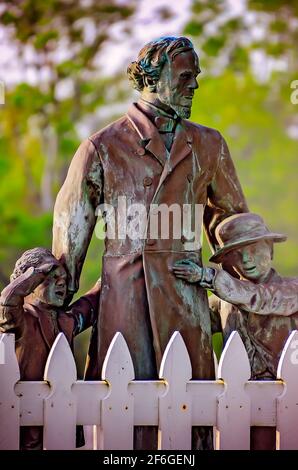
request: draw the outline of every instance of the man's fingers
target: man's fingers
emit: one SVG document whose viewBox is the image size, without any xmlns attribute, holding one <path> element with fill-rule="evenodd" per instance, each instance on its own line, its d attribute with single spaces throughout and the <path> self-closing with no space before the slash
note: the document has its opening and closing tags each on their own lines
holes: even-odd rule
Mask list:
<svg viewBox="0 0 298 470">
<path fill-rule="evenodd" d="M 190 261 L 191 260 L 183 259 L 181 260 L 180 260 L 174 263 L 174 266 L 188 265 Z"/>
<path fill-rule="evenodd" d="M 189 271 L 185 269 L 174 269 L 174 271 L 173 269 L 174 273 L 180 273 L 178 274 L 182 273 L 185 274 L 189 273 Z"/>
<path fill-rule="evenodd" d="M 174 267 L 173 270 L 179 272 L 184 272 L 193 273 L 194 271 L 195 270 L 191 267 Z"/>
</svg>

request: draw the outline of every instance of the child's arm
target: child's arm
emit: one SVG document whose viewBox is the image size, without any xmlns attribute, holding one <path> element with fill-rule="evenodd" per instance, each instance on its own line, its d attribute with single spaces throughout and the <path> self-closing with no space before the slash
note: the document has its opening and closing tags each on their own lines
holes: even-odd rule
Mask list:
<svg viewBox="0 0 298 470">
<path fill-rule="evenodd" d="M 74 336 L 80 333 L 85 330 L 89 327 L 94 325 L 97 320 L 98 314 L 100 295 L 101 286 L 101 282 L 99 279 L 95 284 L 91 290 L 90 290 L 76 301 L 70 305 L 66 313 L 71 316 L 74 320 Z"/>
<path fill-rule="evenodd" d="M 239 306 L 242 310 L 262 315 L 274 314 L 284 316 L 289 316 L 298 312 L 298 278 L 289 279 L 285 282 L 274 282 L 262 284 L 255 284 L 247 280 L 243 281 L 232 277 L 225 270 L 216 271 L 213 281 L 213 290 L 217 296 L 226 301 Z"/>
<path fill-rule="evenodd" d="M 2 290 L 0 300 L 0 333 L 14 333 L 17 341 L 22 336 L 24 327 L 24 312 L 23 308 L 24 302 L 24 298 L 34 291 L 34 290 L 46 277 L 52 268 L 53 264 L 45 264 L 37 268 L 31 267 Z"/>
<path fill-rule="evenodd" d="M 173 268 L 173 272 L 179 277 L 189 282 L 197 282 L 203 287 L 210 289 L 219 297 L 223 300 L 238 306 L 246 311 L 262 315 L 272 314 L 288 316 L 298 311 L 298 278 L 290 279 L 283 283 L 274 282 L 265 284 L 255 284 L 247 280 L 240 280 L 233 277 L 223 270 L 219 270 L 212 268 L 201 268 L 193 262 L 189 260 L 183 260 L 176 263 Z"/>
</svg>

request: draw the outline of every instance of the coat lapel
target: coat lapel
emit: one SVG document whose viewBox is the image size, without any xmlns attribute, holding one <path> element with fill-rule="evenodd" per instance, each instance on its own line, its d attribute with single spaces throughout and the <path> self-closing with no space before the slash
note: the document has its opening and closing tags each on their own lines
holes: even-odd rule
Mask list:
<svg viewBox="0 0 298 470">
<path fill-rule="evenodd" d="M 176 130 L 170 154 L 170 156 L 165 165 L 162 173 L 160 179 L 154 198 L 157 194 L 161 186 L 167 177 L 181 161 L 189 155 L 192 151 L 192 138 L 191 134 L 187 130 L 183 121 L 178 124 Z"/>
<path fill-rule="evenodd" d="M 185 157 L 189 155 L 192 150 L 191 143 L 192 145 L 192 137 L 187 130 L 183 121 L 178 123 L 175 134 L 170 154 L 169 163 L 169 168 L 171 172 Z"/>
<path fill-rule="evenodd" d="M 129 109 L 127 114 L 128 118 L 139 135 L 141 140 L 145 143 L 145 149 L 155 156 L 162 166 L 165 166 L 167 152 L 164 144 L 161 138 L 157 129 L 144 113 L 137 108 L 136 104 L 132 104 Z"/>
<path fill-rule="evenodd" d="M 141 110 L 139 110 L 136 104 L 132 104 L 127 113 L 128 118 L 144 143 L 147 141 L 145 148 L 151 152 L 156 157 L 163 167 L 163 171 L 155 194 L 156 195 L 160 187 L 168 176 L 181 161 L 191 153 L 192 149 L 192 135 L 187 129 L 187 123 L 183 120 L 178 123 L 175 134 L 169 158 L 167 160 L 167 151 L 157 129 Z"/>
</svg>

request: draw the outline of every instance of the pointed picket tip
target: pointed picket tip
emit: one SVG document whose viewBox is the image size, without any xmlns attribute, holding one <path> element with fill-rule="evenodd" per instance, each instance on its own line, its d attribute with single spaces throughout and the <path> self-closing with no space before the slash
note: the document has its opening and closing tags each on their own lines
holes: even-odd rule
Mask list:
<svg viewBox="0 0 298 470">
<path fill-rule="evenodd" d="M 6 382 L 10 381 L 10 383 L 16 383 L 20 378 L 20 372 L 18 363 L 15 352 L 15 339 L 14 334 L 3 333 L 5 334 L 0 334 L 0 371 L 2 365 L 7 367 L 5 371 L 5 380 Z M 4 377 L 4 371 L 0 376 Z"/>
<path fill-rule="evenodd" d="M 114 336 L 114 337 L 109 347 L 103 364 L 102 373 L 102 380 L 106 380 L 112 384 L 116 382 L 121 378 L 121 382 L 126 380 L 127 384 L 135 378 L 134 368 L 130 353 L 126 342 L 123 336 L 119 331 Z"/>
<path fill-rule="evenodd" d="M 188 352 L 184 341 L 179 331 L 175 331 L 172 336 L 166 347 L 161 363 L 159 374 L 159 378 L 168 381 L 170 381 L 173 376 L 177 377 L 178 374 L 180 382 L 186 382 L 190 380 L 192 376 L 192 369 L 190 360 Z"/>
<path fill-rule="evenodd" d="M 223 351 L 219 362 L 218 369 L 217 377 L 224 380 L 228 382 L 235 382 L 235 378 L 239 383 L 239 381 L 244 382 L 250 379 L 251 375 L 251 370 L 249 361 L 248 356 L 243 343 L 238 332 L 237 331 L 233 331 L 228 340 Z"/>
<path fill-rule="evenodd" d="M 217 357 L 215 351 L 213 351 L 213 360 L 214 364 L 215 376 L 217 379 L 218 375 L 218 369 L 219 365 Z"/>
<path fill-rule="evenodd" d="M 298 367 L 298 330 L 293 330 L 287 340 L 282 352 L 279 362 L 277 370 L 277 379 L 281 379 L 287 382 L 293 375 L 294 370 L 295 366 Z"/>
<path fill-rule="evenodd" d="M 44 380 L 50 382 L 51 387 L 55 387 L 56 383 L 62 383 L 66 386 L 72 385 L 77 379 L 77 372 L 74 357 L 70 348 L 68 341 L 63 333 L 59 333 L 54 342 L 48 357 L 45 368 L 44 373 Z"/>
</svg>

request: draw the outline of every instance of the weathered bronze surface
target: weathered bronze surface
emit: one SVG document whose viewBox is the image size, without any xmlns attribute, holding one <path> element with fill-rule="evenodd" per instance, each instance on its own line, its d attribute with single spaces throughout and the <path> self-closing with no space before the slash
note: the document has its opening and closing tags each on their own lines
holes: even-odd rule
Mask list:
<svg viewBox="0 0 298 470">
<path fill-rule="evenodd" d="M 182 334 L 191 358 L 193 378 L 210 379 L 215 376 L 211 340 L 211 325 L 207 297 L 204 289 L 180 281 L 172 272 L 172 264 L 185 256 L 201 264 L 201 244 L 190 248 L 183 233 L 175 239 L 172 229 L 167 237 L 152 237 L 148 230 L 152 221 L 151 204 L 171 206 L 176 203 L 182 211 L 185 203 L 194 208 L 199 205 L 204 209 L 204 226 L 211 243 L 215 245 L 214 230 L 219 221 L 232 214 L 247 211 L 246 203 L 225 141 L 218 131 L 188 121 L 194 92 L 198 86 L 197 76 L 200 71 L 198 58 L 188 38 L 163 38 L 146 45 L 140 52 L 136 61 L 128 66 L 128 75 L 134 86 L 141 94 L 139 101 L 131 105 L 126 115 L 95 134 L 81 144 L 70 166 L 66 180 L 57 197 L 54 211 L 53 252 L 66 266 L 70 276 L 69 293 L 77 291 L 81 270 L 96 221 L 96 209 L 102 202 L 116 209 L 120 197 L 125 197 L 128 205 L 138 204 L 146 208 L 148 216 L 145 238 L 120 237 L 117 231 L 115 238 L 106 237 L 103 260 L 102 285 L 98 322 L 98 353 L 90 358 L 85 378 L 99 378 L 104 358 L 111 341 L 118 330 L 123 334 L 132 356 L 137 379 L 156 379 L 162 355 L 173 332 L 177 329 Z M 155 438 L 148 428 L 135 432 L 135 448 L 153 448 Z M 212 446 L 210 429 L 201 429 L 198 436 L 195 429 L 193 437 L 193 448 L 208 448 Z M 202 221 L 196 221 L 192 210 L 191 226 L 200 239 Z M 108 231 L 112 228 L 108 220 Z"/>
<path fill-rule="evenodd" d="M 216 235 L 219 247 L 210 260 L 224 263 L 232 267 L 239 275 L 241 279 L 235 279 L 223 270 L 218 271 L 210 268 L 201 268 L 190 261 L 184 260 L 174 266 L 174 272 L 180 278 L 189 282 L 198 282 L 202 286 L 213 290 L 216 295 L 212 295 L 209 299 L 212 321 L 212 332 L 223 332 L 225 343 L 233 330 L 238 331 L 247 351 L 250 362 L 253 380 L 268 380 L 276 378 L 277 368 L 282 350 L 291 331 L 298 328 L 298 278 L 286 278 L 281 276 L 272 268 L 273 248 L 273 243 L 285 241 L 286 235 L 270 232 L 259 215 L 249 213 L 235 215 L 227 218 L 219 224 L 216 230 Z M 251 449 L 275 449 L 275 428 L 258 427 L 252 429 L 251 440 Z"/>
<path fill-rule="evenodd" d="M 205 206 L 204 225 L 211 243 L 215 244 L 214 230 L 219 221 L 232 214 L 248 210 L 226 143 L 218 131 L 185 120 L 190 114 L 192 100 L 200 70 L 197 56 L 190 41 L 185 38 L 164 38 L 148 44 L 141 50 L 137 59 L 128 68 L 129 77 L 141 94 L 140 100 L 131 106 L 126 115 L 92 136 L 81 144 L 71 164 L 66 180 L 57 197 L 54 214 L 53 251 L 57 258 L 63 260 L 70 274 L 69 291 L 74 292 L 78 289 L 79 277 L 96 220 L 96 207 L 103 202 L 116 206 L 118 197 L 125 195 L 129 204 L 142 204 L 148 209 L 151 203 L 162 204 L 201 204 Z M 203 289 L 183 283 L 170 271 L 174 262 L 185 257 L 192 259 L 201 265 L 201 249 L 186 249 L 184 236 L 174 240 L 171 234 L 167 239 L 118 239 L 106 239 L 103 259 L 102 286 L 98 325 L 98 356 L 91 359 L 88 377 L 99 377 L 104 357 L 115 332 L 121 331 L 131 351 L 137 378 L 147 379 L 156 377 L 162 354 L 173 332 L 179 329 L 187 345 L 191 358 L 194 378 L 208 379 L 214 376 L 211 342 L 211 327 L 206 293 Z M 195 230 L 200 231 L 201 227 L 196 225 Z"/>
<path fill-rule="evenodd" d="M 291 331 L 298 327 L 298 278 L 286 278 L 279 275 L 272 267 L 273 243 L 284 241 L 287 237 L 282 234 L 273 233 L 269 231 L 260 216 L 253 214 L 239 214 L 224 221 L 217 227 L 217 237 L 222 246 L 212 257 L 230 264 L 240 276 L 240 280 L 233 278 L 223 271 L 217 275 L 214 281 L 215 293 L 226 303 L 220 306 L 220 311 L 225 310 L 225 314 L 222 315 L 222 324 L 225 339 L 233 329 L 239 331 L 248 353 L 252 370 L 252 378 L 270 377 L 275 378 L 279 359 L 283 347 Z M 213 310 L 218 302 L 212 299 L 211 303 Z M 225 304 L 230 301 L 230 305 Z"/>
<path fill-rule="evenodd" d="M 11 283 L 2 291 L 0 299 L 0 333 L 14 333 L 16 342 L 16 354 L 20 369 L 20 380 L 43 380 L 44 369 L 51 348 L 58 334 L 63 331 L 72 348 L 74 336 L 92 325 L 96 322 L 100 290 L 100 283 L 96 284 L 92 290 L 68 307 L 66 311 L 62 308 L 66 293 L 66 274 L 65 269 L 52 255 L 49 249 L 38 248 L 26 251 L 16 264 Z M 24 427 L 21 431 L 21 437 L 20 444 L 22 449 L 42 449 L 42 427 Z"/>
</svg>

